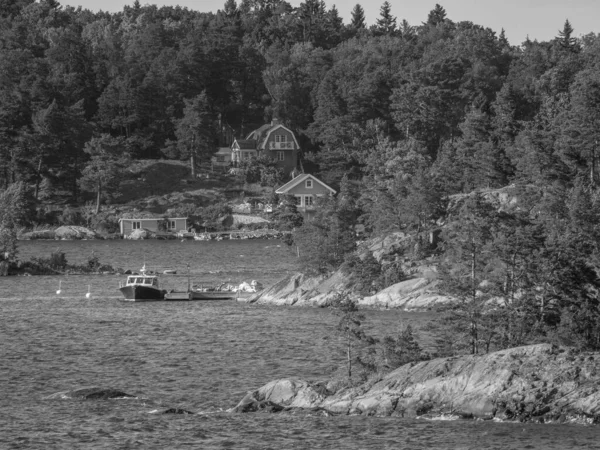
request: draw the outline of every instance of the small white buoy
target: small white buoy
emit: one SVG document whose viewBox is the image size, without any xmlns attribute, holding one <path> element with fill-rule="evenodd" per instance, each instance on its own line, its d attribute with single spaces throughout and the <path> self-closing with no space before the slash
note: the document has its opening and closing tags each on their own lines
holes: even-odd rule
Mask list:
<svg viewBox="0 0 600 450">
<path fill-rule="evenodd" d="M 88 287 L 88 291 L 85 296 L 89 299 L 91 297 L 90 286 L 89 284 Z"/>
<path fill-rule="evenodd" d="M 59 280 L 59 288 L 56 292 L 57 295 L 60 295 L 62 291 L 61 290 L 61 282 L 63 281 Z"/>
</svg>

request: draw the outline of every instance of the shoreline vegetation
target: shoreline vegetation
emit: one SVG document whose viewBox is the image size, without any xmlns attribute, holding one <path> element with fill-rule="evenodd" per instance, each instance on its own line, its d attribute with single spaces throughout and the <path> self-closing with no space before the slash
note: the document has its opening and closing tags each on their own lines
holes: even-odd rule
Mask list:
<svg viewBox="0 0 600 450">
<path fill-rule="evenodd" d="M 49 275 L 63 275 L 104 274 L 123 274 L 127 272 L 122 269 L 116 268 L 108 264 L 100 263 L 99 258 L 92 253 L 85 264 L 77 265 L 69 264 L 63 251 L 59 249 L 53 252 L 52 251 L 49 257 L 33 257 L 26 261 L 17 261 L 9 266 L 5 261 L 0 262 L 0 275 L 9 276 L 26 276 Z"/>
</svg>

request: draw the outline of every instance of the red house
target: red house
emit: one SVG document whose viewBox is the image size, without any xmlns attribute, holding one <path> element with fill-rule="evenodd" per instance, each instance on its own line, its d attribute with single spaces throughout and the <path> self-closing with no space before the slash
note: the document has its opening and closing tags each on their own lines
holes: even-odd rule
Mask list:
<svg viewBox="0 0 600 450">
<path fill-rule="evenodd" d="M 329 195 L 334 195 L 336 191 L 312 175 L 308 174 L 301 174 L 279 188 L 274 192 L 281 195 L 293 195 L 296 199 L 296 203 L 299 211 L 304 214 L 309 214 L 313 211 L 316 198 Z"/>
<path fill-rule="evenodd" d="M 278 166 L 284 169 L 285 175 L 290 175 L 297 167 L 298 155 L 300 147 L 296 138 L 293 132 L 282 124 L 277 119 L 273 119 L 270 124 L 266 124 L 253 131 L 244 139 L 235 139 L 231 146 L 232 152 L 232 160 L 234 164 L 261 155 L 265 155 L 275 160 Z"/>
</svg>

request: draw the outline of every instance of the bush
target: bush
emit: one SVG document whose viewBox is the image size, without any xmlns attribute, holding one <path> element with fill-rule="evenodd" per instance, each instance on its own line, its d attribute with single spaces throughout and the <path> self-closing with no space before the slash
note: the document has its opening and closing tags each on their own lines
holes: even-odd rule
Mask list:
<svg viewBox="0 0 600 450">
<path fill-rule="evenodd" d="M 353 283 L 353 288 L 363 295 L 369 295 L 381 289 L 382 285 L 382 273 L 381 266 L 370 251 L 362 257 L 354 253 L 347 254 L 341 267 L 342 272 L 351 276 Z"/>
<path fill-rule="evenodd" d="M 58 249 L 56 251 L 51 253 L 48 263 L 49 267 L 55 270 L 64 270 L 67 265 L 67 261 L 65 253 Z"/>
<path fill-rule="evenodd" d="M 429 357 L 422 349 L 418 342 L 419 336 L 413 330 L 410 324 L 409 324 L 395 336 L 387 336 L 383 338 L 380 344 L 382 352 L 383 362 L 387 370 L 393 370 L 405 364 L 429 359 Z"/>
<path fill-rule="evenodd" d="M 85 220 L 79 211 L 74 210 L 68 206 L 66 206 L 61 214 L 58 218 L 59 225 L 66 225 L 83 226 L 87 225 Z"/>
</svg>

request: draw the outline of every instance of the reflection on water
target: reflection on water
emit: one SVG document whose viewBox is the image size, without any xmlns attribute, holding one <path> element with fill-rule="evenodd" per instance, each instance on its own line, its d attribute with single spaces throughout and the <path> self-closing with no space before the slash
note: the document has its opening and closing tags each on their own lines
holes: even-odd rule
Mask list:
<svg viewBox="0 0 600 450">
<path fill-rule="evenodd" d="M 538 425 L 466 421 L 450 422 L 361 417 L 327 417 L 320 414 L 229 414 L 224 411 L 236 404 L 246 392 L 276 378 L 295 377 L 316 380 L 325 378 L 343 359 L 342 347 L 332 332 L 338 319 L 325 309 L 260 307 L 233 302 L 129 303 L 120 301 L 116 294 L 119 276 L 73 276 L 69 277 L 12 277 L 0 279 L 0 388 L 2 403 L 0 415 L 0 448 L 120 448 L 351 449 L 552 449 L 597 448 L 597 428 L 565 425 Z M 140 260 L 161 261 L 161 267 L 178 268 L 177 261 L 196 261 L 201 250 L 204 256 L 196 267 L 198 277 L 209 267 L 244 276 L 273 268 L 281 274 L 294 268 L 294 255 L 276 246 L 269 259 L 257 254 L 262 247 L 255 242 L 245 247 L 229 247 L 222 242 L 210 248 L 204 243 L 159 242 L 154 245 L 135 243 L 59 243 L 71 262 L 85 261 L 93 247 L 100 260 L 124 267 L 137 267 Z M 135 395 L 137 399 L 100 401 L 44 400 L 47 395 L 81 386 L 113 387 Z M 366 322 L 370 333 L 391 333 L 403 321 L 423 321 L 428 314 L 412 314 L 395 311 L 369 311 Z M 44 255 L 55 249 L 57 243 L 28 243 L 21 247 L 21 255 L 38 253 Z M 156 414 L 174 406 L 199 413 L 189 416 Z M 253 257 L 254 263 L 227 264 L 237 254 Z M 61 297 L 55 294 L 59 279 L 64 279 Z M 91 299 L 84 298 L 89 283 L 93 294 Z"/>
</svg>

